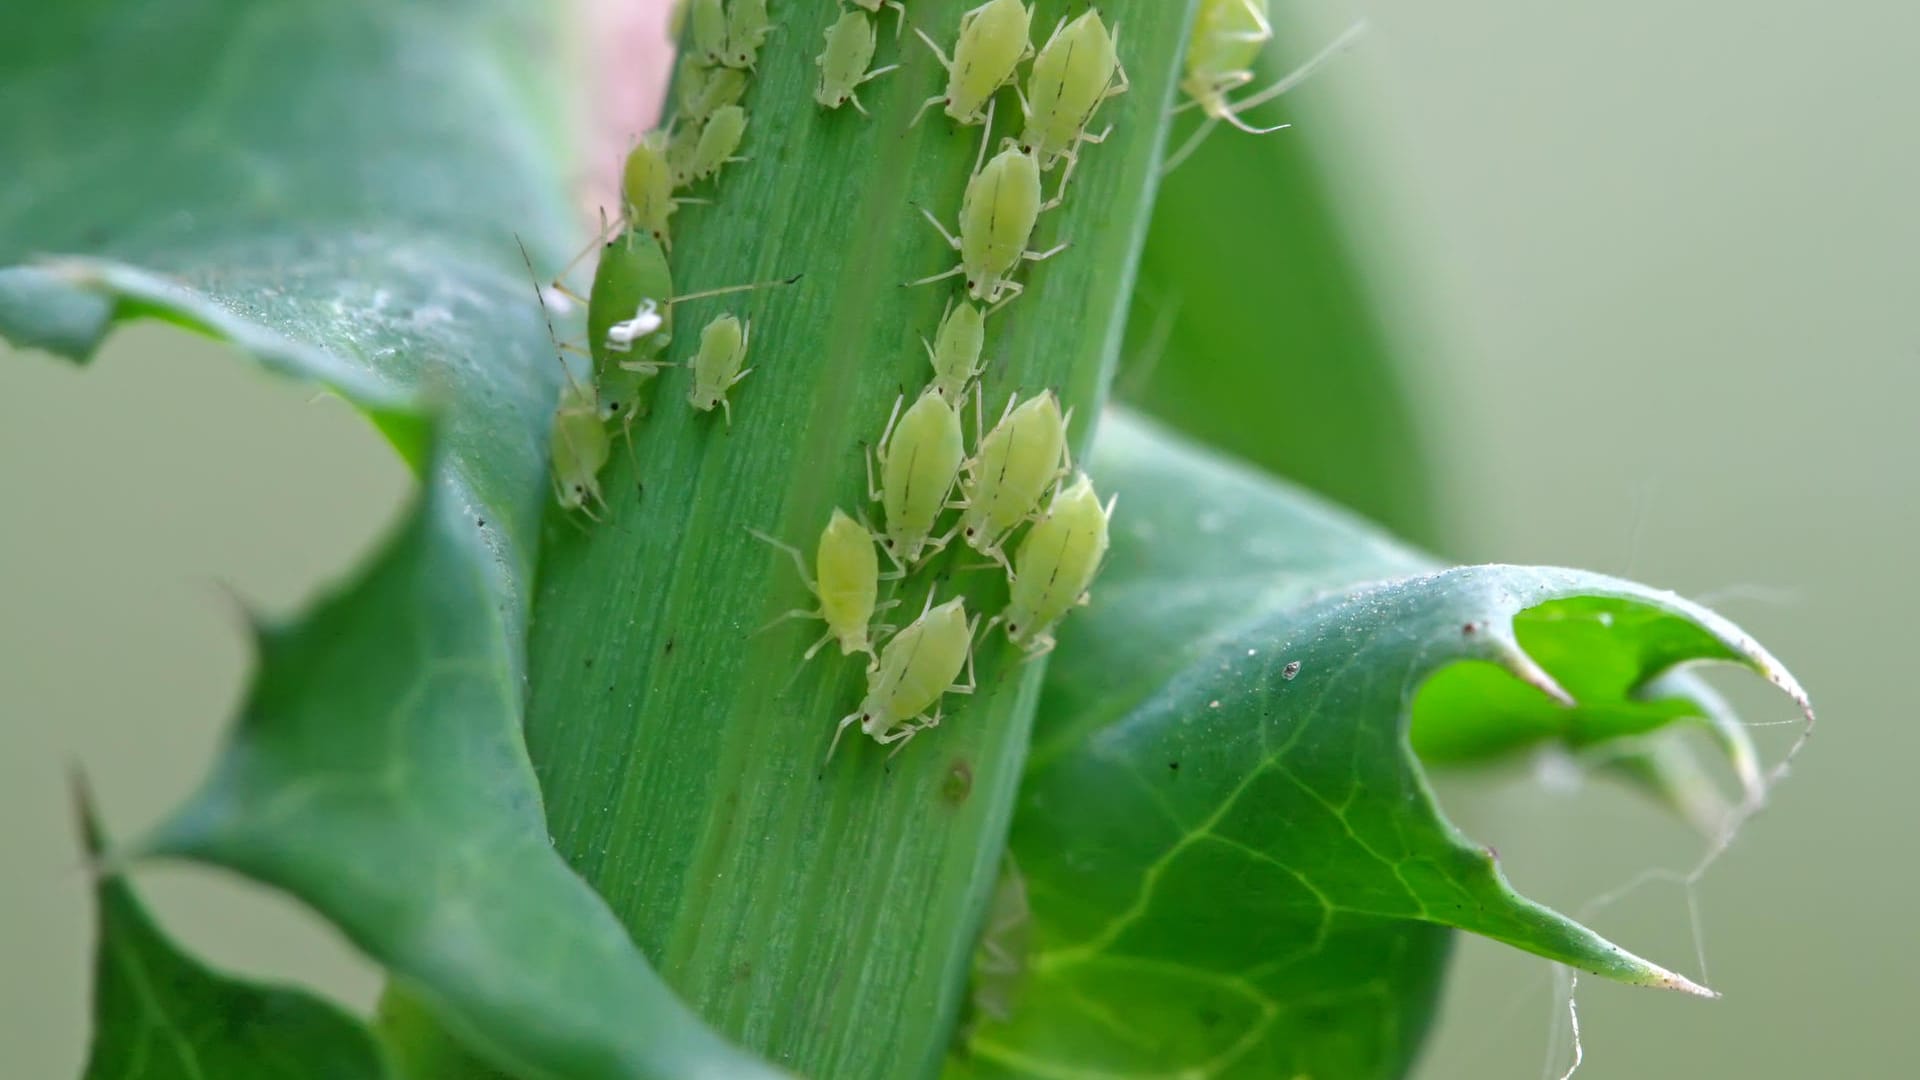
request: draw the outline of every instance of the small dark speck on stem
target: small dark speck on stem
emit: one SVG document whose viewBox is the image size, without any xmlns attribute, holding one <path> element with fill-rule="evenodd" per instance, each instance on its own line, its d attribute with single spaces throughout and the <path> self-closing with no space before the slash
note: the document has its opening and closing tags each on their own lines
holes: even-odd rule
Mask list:
<svg viewBox="0 0 1920 1080">
<path fill-rule="evenodd" d="M 1177 772 L 1181 766 L 1178 761 L 1170 761 L 1168 765 L 1169 770 Z"/>
<path fill-rule="evenodd" d="M 665 644 L 663 654 L 670 655 L 675 646 L 675 639 L 669 638 Z"/>
<path fill-rule="evenodd" d="M 941 795 L 944 800 L 955 806 L 962 804 L 970 795 L 973 782 L 973 773 L 970 765 L 964 758 L 955 758 L 948 766 L 941 787 Z"/>
</svg>

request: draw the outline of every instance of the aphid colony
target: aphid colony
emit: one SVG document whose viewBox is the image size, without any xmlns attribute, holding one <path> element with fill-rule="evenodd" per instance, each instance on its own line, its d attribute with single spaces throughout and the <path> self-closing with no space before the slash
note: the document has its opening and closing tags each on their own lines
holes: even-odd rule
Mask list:
<svg viewBox="0 0 1920 1080">
<path fill-rule="evenodd" d="M 764 0 L 691 0 L 681 12 L 691 29 L 691 42 L 677 74 L 675 118 L 665 128 L 646 133 L 629 149 L 620 172 L 621 213 L 575 261 L 600 248 L 588 295 L 581 297 L 556 278 L 551 291 L 586 308 L 586 346 L 561 346 L 590 360 L 590 377 L 582 380 L 561 360 L 567 376 L 552 428 L 550 455 L 556 500 L 563 509 L 594 515 L 593 505 L 604 505 L 597 476 L 611 456 L 611 423 L 628 436 L 643 411 L 644 385 L 672 365 L 663 359 L 672 338 L 673 307 L 684 302 L 790 282 L 766 282 L 676 294 L 669 264 L 672 215 L 680 204 L 703 201 L 677 193 L 699 183 L 717 182 L 724 166 L 748 160 L 738 154 L 749 123 L 743 104 L 760 48 L 772 29 Z M 705 324 L 692 360 L 688 405 L 699 412 L 719 409 L 731 425 L 729 390 L 753 370 L 745 365 L 752 323 L 724 312 Z"/>
<path fill-rule="evenodd" d="M 1074 474 L 1067 442 L 1071 417 L 1050 389 L 1023 399 L 1014 394 L 989 431 L 979 390 L 988 315 L 1023 292 L 1013 275 L 1022 262 L 1042 260 L 1064 249 L 1028 250 L 1040 214 L 1061 204 L 1080 146 L 1105 139 L 1088 131 L 1099 104 L 1128 89 L 1114 37 L 1095 10 L 1059 24 L 1037 52 L 1030 41 L 1031 10 L 1020 0 L 990 0 L 962 16 L 951 57 L 924 31 L 914 28 L 947 72 L 944 90 L 923 104 L 914 123 L 936 104 L 953 123 L 982 126 L 981 145 L 964 193 L 955 236 L 932 213 L 923 211 L 959 256 L 958 266 L 913 285 L 963 276 L 966 295 L 949 300 L 931 342 L 923 340 L 932 369 L 928 384 L 910 403 L 903 393 L 866 458 L 868 497 L 881 509 L 879 533 L 837 508 L 819 539 L 812 575 L 799 551 L 763 533 L 754 534 L 788 552 L 819 605 L 780 616 L 820 618 L 827 630 L 803 655 L 809 661 L 829 640 L 868 656 L 867 691 L 858 709 L 841 720 L 828 756 L 850 726 L 895 749 L 939 722 L 944 694 L 973 692 L 972 656 L 980 620 L 958 595 L 936 604 L 936 584 L 918 617 L 890 637 L 874 616 L 895 602 L 879 603 L 880 582 L 908 578 L 957 537 L 1009 576 L 1009 602 L 987 625 L 1004 625 L 1010 641 L 1032 656 L 1053 648 L 1053 630 L 1073 607 L 1083 602 L 1106 553 L 1111 500 L 1102 506 L 1088 478 Z M 859 0 L 828 29 L 816 102 L 829 109 L 852 100 L 856 86 L 898 65 L 870 71 L 879 0 Z M 1012 84 L 1026 116 L 1022 133 L 989 159 L 996 93 Z M 1066 161 L 1054 198 L 1043 198 L 1041 174 Z M 971 398 L 975 414 L 973 448 L 969 454 L 960 411 Z M 1023 87 L 1018 68 L 1033 60 Z M 883 575 L 875 547 L 891 566 Z"/>
<path fill-rule="evenodd" d="M 957 595 L 936 604 L 937 581 L 917 617 L 898 630 L 874 620 L 899 600 L 881 600 L 881 585 L 917 573 L 956 537 L 1008 576 L 1008 602 L 986 625 L 1002 625 L 1012 644 L 1034 657 L 1053 648 L 1053 630 L 1074 606 L 1084 603 L 1107 550 L 1111 498 L 1103 506 L 1087 477 L 1074 472 L 1068 447 L 1071 416 L 1051 390 L 1010 400 L 989 430 L 980 390 L 988 315 L 1021 294 L 1016 269 L 1062 251 L 1028 249 L 1039 215 L 1061 204 L 1081 146 L 1103 140 L 1088 131 L 1099 105 L 1128 88 L 1113 34 L 1094 9 L 1058 25 L 1037 51 L 1030 42 L 1031 10 L 1020 0 L 988 0 L 962 17 L 951 57 L 916 27 L 947 72 L 945 89 L 924 104 L 915 121 L 936 103 L 953 123 L 982 126 L 982 140 L 960 207 L 957 236 L 927 213 L 959 257 L 958 266 L 914 285 L 963 276 L 966 294 L 949 300 L 927 349 L 930 381 L 910 403 L 903 393 L 866 458 L 869 498 L 880 506 L 881 530 L 836 508 L 818 540 L 811 568 L 799 550 L 761 532 L 753 534 L 788 553 L 816 604 L 779 618 L 818 618 L 826 630 L 803 654 L 810 661 L 829 641 L 868 658 L 866 694 L 836 730 L 828 757 L 849 727 L 896 749 L 939 722 L 945 694 L 973 692 L 973 652 L 982 619 Z M 554 419 L 551 455 L 557 502 L 590 514 L 600 499 L 598 475 L 611 455 L 613 423 L 627 432 L 642 413 L 643 386 L 663 370 L 677 303 L 780 283 L 742 285 L 677 295 L 669 266 L 672 216 L 690 185 L 717 180 L 738 155 L 748 125 L 744 101 L 760 48 L 772 28 L 764 0 L 689 0 L 684 12 L 689 46 L 679 68 L 673 123 L 638 139 L 623 165 L 621 215 L 595 240 L 601 256 L 584 299 L 555 281 L 554 291 L 585 306 L 591 378 L 567 380 Z M 826 109 L 855 104 L 859 85 L 898 66 L 871 69 L 880 8 L 895 8 L 897 37 L 906 12 L 896 0 L 852 0 L 826 33 L 815 100 Z M 746 376 L 751 323 L 723 312 L 702 329 L 687 399 L 692 408 L 732 415 L 727 391 Z M 1021 102 L 1025 125 L 989 159 L 996 93 L 1011 84 Z M 1042 198 L 1041 176 L 1065 161 L 1053 198 Z M 976 416 L 970 453 L 961 416 L 970 399 Z M 1032 60 L 1024 86 L 1017 69 Z"/>
</svg>

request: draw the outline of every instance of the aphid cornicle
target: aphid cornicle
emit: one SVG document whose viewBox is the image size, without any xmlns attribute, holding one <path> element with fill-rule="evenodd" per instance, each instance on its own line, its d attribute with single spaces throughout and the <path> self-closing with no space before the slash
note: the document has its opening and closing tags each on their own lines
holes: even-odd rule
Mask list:
<svg viewBox="0 0 1920 1080">
<path fill-rule="evenodd" d="M 928 343 L 922 338 L 935 373 L 928 389 L 942 397 L 957 409 L 965 404 L 971 383 L 985 370 L 981 358 L 984 342 L 984 318 L 979 309 L 967 301 L 950 302 L 938 328 L 934 343 Z"/>
<path fill-rule="evenodd" d="M 957 412 L 939 394 L 923 393 L 903 415 L 898 399 L 884 434 L 868 463 L 869 496 L 882 503 L 885 519 L 881 543 L 890 560 L 903 571 L 917 564 L 930 546 L 936 552 L 947 540 L 932 538 L 933 529 L 950 496 L 965 455 L 961 425 Z M 873 455 L 881 463 L 879 488 L 874 487 Z"/>
<path fill-rule="evenodd" d="M 896 743 L 895 754 L 916 734 L 938 725 L 941 717 L 936 707 L 945 693 L 973 693 L 972 644 L 978 619 L 968 620 L 961 596 L 933 608 L 931 594 L 922 615 L 888 641 L 876 662 L 868 668 L 868 690 L 858 710 L 841 719 L 827 756 L 830 761 L 842 734 L 856 722 L 862 732 L 881 744 Z M 964 667 L 967 671 L 966 683 L 955 682 Z"/>
<path fill-rule="evenodd" d="M 833 109 L 850 102 L 864 116 L 866 111 L 857 96 L 856 88 L 871 79 L 896 69 L 896 64 L 868 71 L 876 43 L 871 17 L 859 11 L 850 10 L 842 13 L 840 17 L 825 33 L 825 48 L 815 60 L 821 72 L 814 99 L 823 107 Z"/>
<path fill-rule="evenodd" d="M 1044 517 L 1026 534 L 1015 555 L 1008 607 L 993 621 L 1005 624 L 1009 640 L 1032 655 L 1042 655 L 1055 646 L 1052 630 L 1072 607 L 1087 602 L 1087 591 L 1107 552 L 1112 499 L 1103 507 L 1084 473 L 1073 484 L 1054 497 Z"/>
<path fill-rule="evenodd" d="M 941 103 L 947 116 L 966 126 L 987 121 L 987 109 L 996 91 L 1014 78 L 1018 63 L 1032 53 L 1030 37 L 1031 10 L 1020 0 L 989 0 L 961 16 L 959 33 L 951 60 L 927 34 L 916 28 L 916 33 L 934 53 L 948 75 L 945 91 L 926 100 L 911 122 L 916 124 L 927 109 Z"/>
<path fill-rule="evenodd" d="M 727 397 L 728 390 L 747 376 L 752 370 L 742 368 L 751 337 L 751 325 L 730 314 L 721 314 L 708 323 L 702 332 L 699 349 L 691 363 L 694 379 L 687 401 L 696 411 L 710 411 L 717 406 L 721 408 L 730 427 L 730 404 Z"/>
<path fill-rule="evenodd" d="M 810 660 L 830 641 L 837 641 L 843 656 L 861 652 L 875 657 L 875 635 L 885 628 L 872 625 L 875 613 L 883 607 L 876 603 L 880 576 L 874 538 L 866 526 L 836 508 L 817 545 L 814 574 L 810 574 L 801 551 L 759 530 L 748 530 L 756 537 L 789 554 L 805 586 L 818 602 L 816 609 L 791 609 L 773 620 L 768 627 L 792 618 L 819 618 L 826 623 L 826 632 L 803 653 L 803 662 Z"/>
<path fill-rule="evenodd" d="M 744 109 L 737 105 L 726 105 L 715 109 L 702 126 L 690 159 L 685 166 L 689 179 L 703 180 L 717 175 L 722 165 L 749 160 L 734 154 L 743 139 L 747 121 Z"/>
<path fill-rule="evenodd" d="M 1091 135 L 1087 130 L 1101 102 L 1127 91 L 1130 85 L 1117 53 L 1117 36 L 1111 35 L 1096 10 L 1091 9 L 1069 23 L 1064 18 L 1035 57 L 1022 99 L 1027 123 L 1017 143 L 1035 156 L 1042 171 L 1050 170 L 1062 157 L 1068 159 L 1070 171 L 1080 142 L 1099 143 L 1107 134 Z"/>
<path fill-rule="evenodd" d="M 960 527 L 964 541 L 975 550 L 1007 567 L 1007 558 L 1001 546 L 1014 529 L 1034 516 L 1044 495 L 1072 469 L 1066 434 L 1071 414 L 1063 415 L 1057 398 L 1050 389 L 1017 406 L 1010 398 L 1007 411 L 991 431 L 978 439 L 975 455 L 964 464 L 961 485 L 963 509 Z"/>
<path fill-rule="evenodd" d="M 1041 212 L 1056 204 L 1042 200 L 1039 166 L 1034 157 L 1011 144 L 980 167 L 970 179 L 964 193 L 959 218 L 960 236 L 953 236 L 931 212 L 922 207 L 922 213 L 960 255 L 960 263 L 951 270 L 909 283 L 916 286 L 963 274 L 970 298 L 994 306 L 1021 293 L 1025 287 L 1010 277 L 1021 261 L 1041 261 L 1066 249 L 1066 242 L 1041 252 L 1026 248 Z"/>
<path fill-rule="evenodd" d="M 773 27 L 768 16 L 766 0 L 731 0 L 727 11 L 726 46 L 718 63 L 737 69 L 752 69 L 756 64 L 758 51 Z"/>
</svg>

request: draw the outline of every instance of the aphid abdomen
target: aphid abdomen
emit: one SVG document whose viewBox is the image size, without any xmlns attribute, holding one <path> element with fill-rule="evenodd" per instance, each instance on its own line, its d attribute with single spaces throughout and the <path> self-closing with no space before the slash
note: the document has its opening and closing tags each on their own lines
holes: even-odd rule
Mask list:
<svg viewBox="0 0 1920 1080">
<path fill-rule="evenodd" d="M 597 379 L 609 378 L 621 363 L 643 362 L 659 355 L 670 340 L 672 323 L 671 308 L 665 303 L 673 294 L 673 282 L 665 255 L 658 242 L 647 232 L 629 229 L 604 245 L 592 280 L 587 307 L 588 342 Z M 654 301 L 660 326 L 655 330 L 622 343 L 611 333 L 616 325 L 634 319 L 644 302 Z"/>
<path fill-rule="evenodd" d="M 1015 528 L 1032 517 L 1046 491 L 1066 471 L 1067 447 L 1066 421 L 1052 392 L 1047 391 L 1012 409 L 982 440 L 967 468 L 967 479 L 962 483 L 966 506 L 962 522 L 963 539 L 974 549 L 1004 562 L 999 545 Z"/>
<path fill-rule="evenodd" d="M 927 347 L 934 374 L 929 388 L 944 398 L 957 409 L 966 401 L 970 383 L 982 373 L 981 357 L 984 345 L 984 318 L 979 308 L 964 300 L 950 305 L 939 326 L 934 343 Z"/>
<path fill-rule="evenodd" d="M 937 394 L 925 393 L 899 418 L 882 449 L 881 499 L 886 516 L 884 545 L 895 563 L 909 567 L 919 560 L 950 495 L 966 453 L 958 413 Z"/>
<path fill-rule="evenodd" d="M 556 498 L 563 510 L 585 510 L 591 515 L 589 503 L 602 501 L 597 477 L 611 454 L 611 440 L 600 416 L 600 407 L 591 389 L 569 379 L 563 389 L 554 417 L 550 440 L 550 462 Z"/>
<path fill-rule="evenodd" d="M 1079 141 L 1098 141 L 1101 136 L 1086 136 L 1085 131 L 1101 101 L 1125 89 L 1124 74 L 1119 67 L 1116 44 L 1096 11 L 1090 10 L 1058 29 L 1035 58 L 1028 81 L 1026 126 L 1019 143 L 1037 156 L 1041 169 L 1049 169 L 1061 156 L 1071 156 Z"/>
<path fill-rule="evenodd" d="M 871 650 L 870 625 L 876 608 L 879 568 L 873 539 L 866 527 L 836 508 L 828 525 L 822 533 L 816 555 L 817 593 L 822 615 L 830 631 L 839 642 L 843 655 Z"/>
<path fill-rule="evenodd" d="M 623 167 L 622 191 L 629 223 L 649 233 L 664 246 L 668 241 L 670 217 L 674 209 L 673 190 L 673 170 L 668 154 L 668 140 L 663 132 L 649 132 L 629 153 Z"/>
<path fill-rule="evenodd" d="M 727 400 L 727 391 L 747 374 L 742 369 L 751 334 L 750 327 L 731 314 L 721 314 L 703 328 L 700 346 L 692 362 L 694 380 L 688 396 L 689 404 L 698 411 L 710 411 L 717 406 L 725 408 L 730 425 L 730 407 Z"/>
<path fill-rule="evenodd" d="M 953 58 L 948 87 L 946 113 L 963 124 L 980 123 L 986 105 L 996 91 L 1014 77 L 1017 65 L 1030 49 L 1031 10 L 1020 0 L 989 0 L 964 20 Z"/>
<path fill-rule="evenodd" d="M 710 66 L 721 64 L 727 48 L 728 38 L 728 21 L 721 0 L 691 0 L 689 19 L 692 30 L 692 47 L 695 55 L 704 63 Z"/>
<path fill-rule="evenodd" d="M 715 176 L 724 164 L 739 160 L 734 155 L 744 136 L 747 120 L 744 109 L 737 105 L 726 105 L 716 109 L 702 127 L 688 170 L 693 179 L 700 180 Z"/>
<path fill-rule="evenodd" d="M 1045 516 L 1030 530 L 1016 553 L 1008 606 L 1001 616 L 1010 639 L 1029 652 L 1043 652 L 1052 647 L 1051 630 L 1081 599 L 1102 564 L 1108 545 L 1108 522 L 1112 504 L 1102 507 L 1089 481 L 1083 474 L 1068 488 L 1055 496 Z"/>
</svg>

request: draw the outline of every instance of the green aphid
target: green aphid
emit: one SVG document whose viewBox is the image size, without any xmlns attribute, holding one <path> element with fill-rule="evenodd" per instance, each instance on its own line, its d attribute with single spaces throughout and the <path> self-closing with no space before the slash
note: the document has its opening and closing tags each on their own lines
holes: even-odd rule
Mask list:
<svg viewBox="0 0 1920 1080">
<path fill-rule="evenodd" d="M 691 26 L 691 54 L 701 62 L 709 66 L 721 66 L 727 52 L 728 40 L 728 19 L 721 0 L 691 0 L 687 19 Z"/>
<path fill-rule="evenodd" d="M 812 659 L 829 641 L 838 641 L 842 655 L 864 653 L 875 659 L 877 635 L 891 628 L 872 624 L 877 612 L 898 603 L 876 604 L 880 576 L 874 536 L 865 525 L 835 507 L 828 526 L 821 533 L 816 550 L 815 573 L 810 573 L 800 550 L 758 530 L 749 530 L 753 536 L 789 554 L 806 588 L 818 600 L 816 609 L 791 609 L 769 623 L 768 627 L 793 618 L 820 619 L 826 623 L 826 632 L 803 653 L 803 663 Z"/>
<path fill-rule="evenodd" d="M 984 317 L 979 308 L 964 300 L 956 304 L 950 301 L 932 343 L 923 342 L 935 373 L 928 389 L 944 398 L 956 409 L 962 407 L 968 398 L 972 382 L 983 373 Z"/>
<path fill-rule="evenodd" d="M 1108 549 L 1112 499 L 1103 508 L 1088 479 L 1081 474 L 1071 486 L 1054 496 L 1046 514 L 1027 534 L 1015 553 L 1008 606 L 993 622 L 1004 623 L 1009 640 L 1032 655 L 1043 655 L 1056 645 L 1051 632 L 1070 609 L 1089 601 L 1088 588 L 1099 570 Z"/>
<path fill-rule="evenodd" d="M 1063 415 L 1057 398 L 1050 389 L 1017 406 L 1011 397 L 1006 411 L 991 431 L 977 439 L 975 454 L 963 466 L 961 536 L 970 547 L 1006 567 L 1009 563 L 1001 546 L 1018 526 L 1034 518 L 1044 495 L 1072 470 L 1067 434 L 1072 412 Z"/>
<path fill-rule="evenodd" d="M 1069 161 L 1068 175 L 1076 162 L 1079 144 L 1103 142 L 1108 132 L 1093 136 L 1087 130 L 1098 107 L 1107 99 L 1126 92 L 1130 84 L 1118 57 L 1117 30 L 1111 36 L 1096 10 L 1090 10 L 1068 24 L 1064 19 L 1035 57 L 1022 99 L 1027 122 L 1017 144 L 1036 157 L 1042 171 L 1050 170 L 1062 157 Z M 1063 175 L 1061 186 L 1064 191 L 1067 175 Z"/>
<path fill-rule="evenodd" d="M 938 725 L 941 718 L 937 705 L 946 693 L 971 694 L 975 688 L 972 645 L 979 617 L 968 620 L 963 597 L 956 597 L 934 608 L 931 591 L 922 615 L 887 642 L 876 662 L 868 669 L 868 688 L 859 708 L 841 720 L 827 756 L 830 761 L 846 728 L 858 724 L 861 731 L 881 744 L 896 743 L 894 755 L 915 735 Z M 966 683 L 956 681 L 963 667 L 968 671 Z"/>
<path fill-rule="evenodd" d="M 682 60 L 676 81 L 677 123 L 691 129 L 697 139 L 699 127 L 716 109 L 741 102 L 749 82 L 749 75 L 742 70 L 705 64 L 695 55 L 690 55 Z"/>
<path fill-rule="evenodd" d="M 943 547 L 947 538 L 932 537 L 939 516 L 946 508 L 965 455 L 963 434 L 957 411 L 938 395 L 928 391 L 903 413 L 898 399 L 884 433 L 868 461 L 868 496 L 882 503 L 885 519 L 881 543 L 890 560 L 901 570 L 912 569 L 924 556 Z M 874 458 L 879 460 L 879 485 L 875 487 Z"/>
<path fill-rule="evenodd" d="M 848 10 L 825 32 L 825 47 L 816 60 L 821 75 L 814 95 L 817 103 L 828 109 L 836 109 L 847 102 L 865 116 L 866 110 L 858 98 L 856 88 L 869 80 L 898 68 L 899 64 L 868 70 L 877 43 L 871 17 L 860 11 Z"/>
<path fill-rule="evenodd" d="M 550 460 L 552 483 L 557 504 L 565 511 L 580 511 L 597 520 L 592 504 L 605 505 L 597 478 L 611 455 L 611 439 L 592 388 L 569 379 L 564 386 L 553 420 L 550 438 Z"/>
<path fill-rule="evenodd" d="M 773 28 L 768 16 L 766 0 L 731 0 L 727 10 L 726 46 L 719 61 L 722 65 L 737 69 L 752 69 L 757 62 L 758 51 Z"/>
<path fill-rule="evenodd" d="M 951 60 L 928 35 L 916 28 L 916 33 L 933 52 L 948 75 L 945 91 L 926 100 L 911 122 L 915 125 L 927 109 L 939 103 L 950 118 L 965 126 L 988 121 L 987 109 L 995 93 L 1015 77 L 1016 65 L 1032 53 L 1030 37 L 1031 10 L 1020 0 L 989 0 L 961 16 L 959 33 Z"/>
<path fill-rule="evenodd" d="M 995 306 L 1020 294 L 1025 287 L 1011 278 L 1021 261 L 1041 261 L 1066 249 L 1066 242 L 1041 252 L 1026 248 L 1041 212 L 1057 204 L 1057 200 L 1043 202 L 1039 168 L 1036 159 L 1016 146 L 1008 146 L 976 170 L 965 189 L 959 217 L 960 234 L 956 237 L 928 210 L 921 211 L 954 250 L 960 253 L 960 263 L 952 269 L 908 284 L 919 285 L 963 275 L 970 298 Z"/>
<path fill-rule="evenodd" d="M 695 181 L 716 177 L 723 165 L 744 162 L 749 159 L 735 154 L 744 136 L 747 120 L 744 109 L 737 105 L 726 105 L 716 109 L 701 127 L 699 136 L 686 167 L 688 179 Z"/>
<path fill-rule="evenodd" d="M 692 362 L 693 384 L 689 391 L 688 402 L 696 411 L 710 411 L 717 406 L 721 408 L 729 426 L 731 422 L 728 390 L 751 373 L 751 369 L 742 369 L 751 337 L 751 325 L 730 314 L 721 314 L 708 323 L 702 332 L 699 349 Z"/>
</svg>

